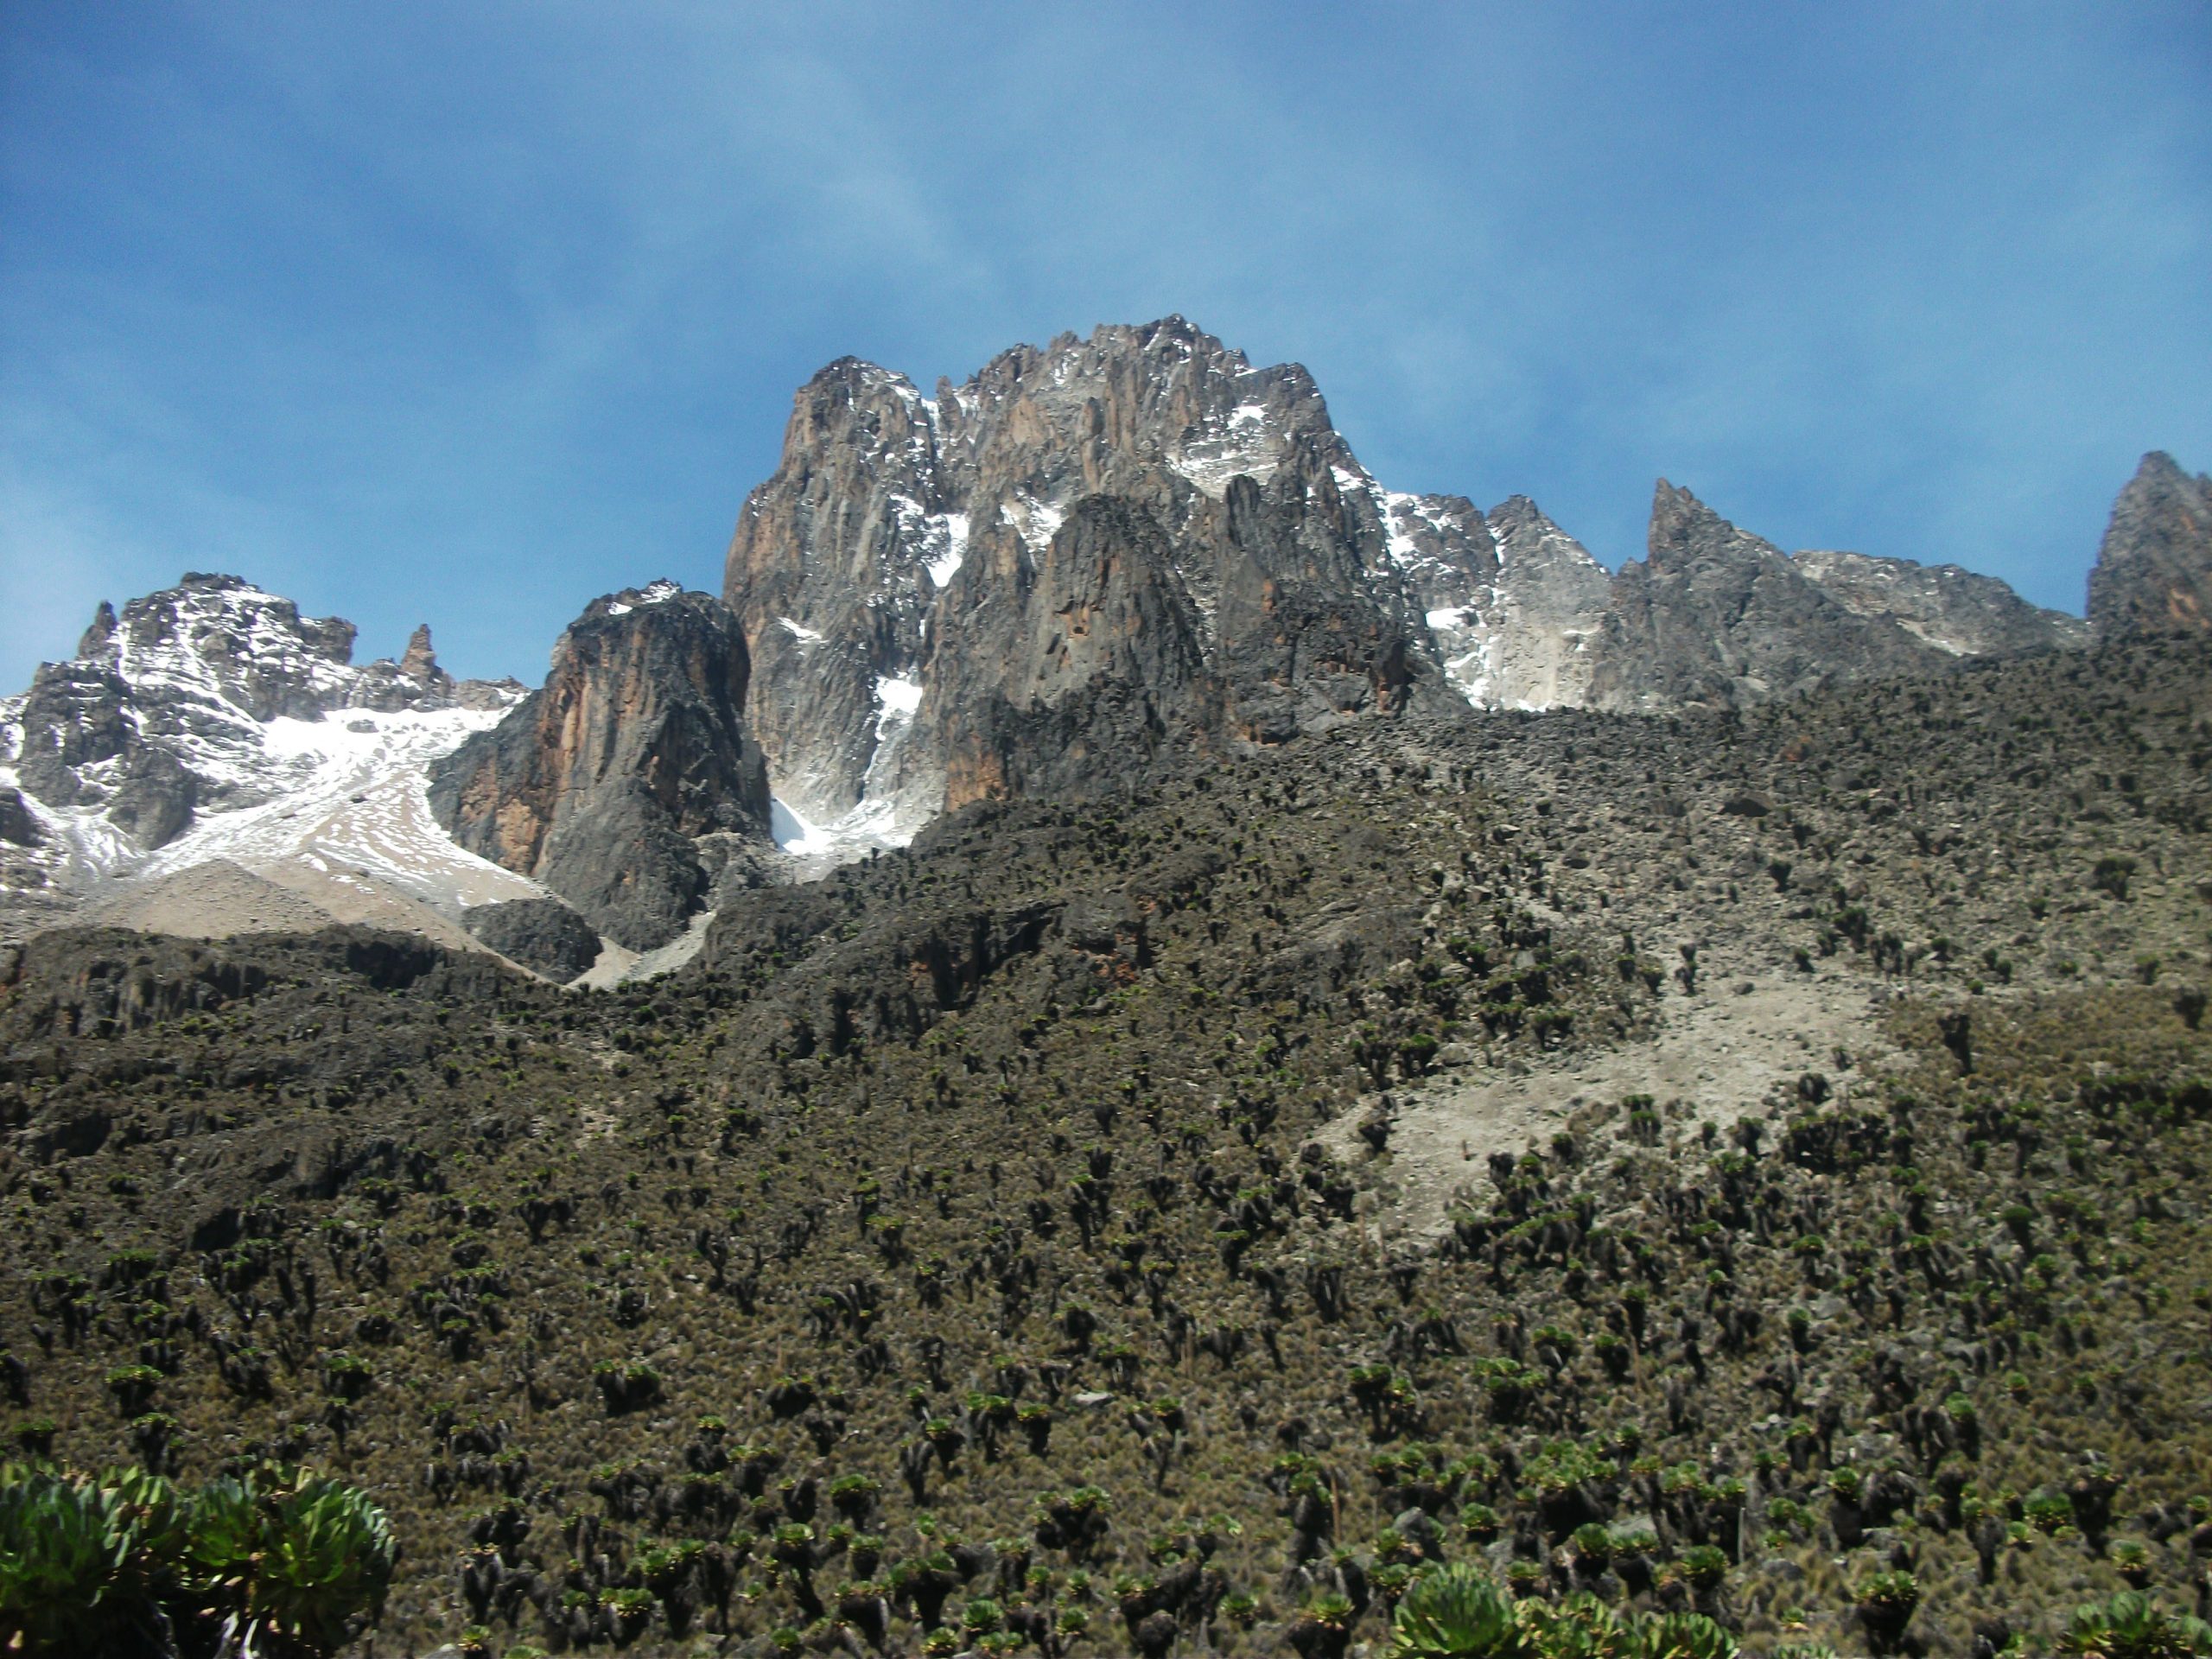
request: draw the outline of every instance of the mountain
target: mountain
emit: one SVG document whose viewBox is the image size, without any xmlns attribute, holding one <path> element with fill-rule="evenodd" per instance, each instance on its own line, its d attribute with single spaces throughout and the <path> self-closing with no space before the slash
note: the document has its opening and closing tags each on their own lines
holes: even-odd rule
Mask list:
<svg viewBox="0 0 2212 1659">
<path fill-rule="evenodd" d="M 432 765 L 429 801 L 437 820 L 462 847 L 539 884 L 571 904 L 592 926 L 632 951 L 649 951 L 677 938 L 717 880 L 757 881 L 770 843 L 771 810 L 762 758 L 741 721 L 750 662 L 734 617 L 719 601 L 665 581 L 596 599 L 556 642 L 546 684 L 516 704 L 493 730 L 479 732 Z"/>
<path fill-rule="evenodd" d="M 778 471 L 747 499 L 728 555 L 725 594 L 755 652 L 749 713 L 779 798 L 802 823 L 864 838 L 891 838 L 966 800 L 1127 778 L 1168 751 L 1254 749 L 1370 714 L 1441 710 L 1460 701 L 1451 664 L 1477 677 L 1504 613 L 1525 607 L 1550 623 L 1557 581 L 1533 582 L 1525 601 L 1485 518 L 1464 499 L 1384 492 L 1333 428 L 1318 387 L 1296 365 L 1262 368 L 1177 316 L 1003 353 L 965 384 L 925 397 L 905 378 L 851 359 L 831 365 L 798 393 Z M 1530 570 L 1580 561 L 1586 588 L 1602 587 L 1603 571 L 1562 537 Z M 1547 671 L 1516 666 L 1499 689 Z"/>
<path fill-rule="evenodd" d="M 1655 711 L 1787 696 L 1820 680 L 1909 671 L 1952 658 L 2080 644 L 2079 625 L 2026 606 L 2001 583 L 1947 568 L 1827 553 L 1795 561 L 1662 482 L 1648 559 L 1613 576 L 1523 496 L 1484 513 L 1463 497 L 1386 491 L 1334 429 L 1319 389 L 1297 365 L 1262 368 L 1178 316 L 1005 352 L 967 382 L 926 397 L 902 376 L 852 358 L 832 363 L 798 393 L 778 471 L 747 498 L 727 556 L 724 593 L 754 653 L 747 714 L 796 846 L 823 850 L 898 842 L 937 814 L 976 798 L 1122 785 L 1172 752 L 1249 752 L 1372 715 L 1584 706 Z"/>
<path fill-rule="evenodd" d="M 298 911 L 412 928 L 451 943 L 467 943 L 452 919 L 467 903 L 534 895 L 540 890 L 455 849 L 429 817 L 422 766 L 496 721 L 522 690 L 512 683 L 457 682 L 436 664 L 428 626 L 416 629 L 402 659 L 353 664 L 354 626 L 342 619 L 303 617 L 295 604 L 232 576 L 190 573 L 175 588 L 99 611 L 71 660 L 41 664 L 27 692 L 0 702 L 0 837 L 10 844 L 0 869 L 0 899 L 35 921 L 72 914 L 92 899 L 124 906 L 130 893 L 150 894 L 168 925 L 183 931 L 230 931 L 231 921 Z M 238 874 L 212 886 L 185 874 L 219 861 Z"/>
<path fill-rule="evenodd" d="M 2101 635 L 2176 633 L 2197 636 L 2212 631 L 2212 476 L 2190 477 L 2163 451 L 2148 454 L 2117 500 L 2088 584 L 2088 619 Z"/>
<path fill-rule="evenodd" d="M 1751 705 L 1826 685 L 2082 645 L 2088 629 L 1959 568 L 1822 550 L 1789 555 L 1661 480 L 1645 557 L 1611 573 L 1524 495 L 1484 511 L 1465 496 L 1388 490 L 1358 461 L 1302 367 L 1259 365 L 1179 317 L 1015 347 L 927 397 L 900 375 L 849 357 L 830 365 L 798 392 L 777 471 L 747 498 L 726 556 L 723 603 L 659 582 L 597 600 L 562 639 L 543 689 L 455 682 L 437 665 L 426 625 L 398 658 L 353 664 L 353 629 L 230 577 L 201 575 L 96 617 L 73 660 L 43 666 L 28 692 L 0 703 L 0 903 L 12 932 L 80 915 L 215 935 L 327 915 L 493 949 L 564 979 L 599 940 L 599 976 L 664 969 L 701 944 L 706 916 L 750 884 L 812 878 L 976 801 L 1117 795 L 1192 756 L 1234 760 L 1361 725 L 1561 708 L 1660 715 Z M 2206 486 L 2156 454 L 2120 497 L 2092 586 L 2105 632 L 2190 626 L 2202 613 Z"/>
<path fill-rule="evenodd" d="M 2079 647 L 2088 643 L 2090 629 L 2083 620 L 2030 605 L 2000 581 L 1949 564 L 1923 565 L 1910 560 L 1880 557 L 1847 551 L 1801 550 L 1793 556 L 1797 569 L 1853 613 L 1865 618 L 1887 617 L 1927 644 L 1956 656 L 2003 656 Z"/>
<path fill-rule="evenodd" d="M 1956 614 L 2021 605 L 2006 587 L 1990 580 L 1986 588 L 1944 588 L 1901 577 L 1921 568 L 1855 556 L 1813 555 L 1799 560 L 1726 521 L 1690 493 L 1662 479 L 1656 487 L 1646 560 L 1624 564 L 1613 581 L 1591 680 L 1590 703 L 1624 713 L 1735 708 L 1805 692 L 1819 683 L 1936 670 L 1964 648 L 1929 638 L 1923 615 L 1950 618 L 1952 639 L 2007 640 L 1999 629 L 1980 624 L 1961 626 Z"/>
</svg>

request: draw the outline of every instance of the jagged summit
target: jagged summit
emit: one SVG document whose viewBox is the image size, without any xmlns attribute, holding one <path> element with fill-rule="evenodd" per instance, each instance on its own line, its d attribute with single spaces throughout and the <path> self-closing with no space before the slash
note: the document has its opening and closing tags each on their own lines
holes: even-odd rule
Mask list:
<svg viewBox="0 0 2212 1659">
<path fill-rule="evenodd" d="M 1533 636 L 1551 627 L 1550 582 L 1520 594 L 1483 515 L 1463 499 L 1384 491 L 1337 431 L 1313 378 L 1295 364 L 1262 367 L 1181 317 L 1014 347 L 926 399 L 904 378 L 850 359 L 831 365 L 798 392 L 778 472 L 748 498 L 730 547 L 724 592 L 755 650 L 749 711 L 779 798 L 802 820 L 863 838 L 895 838 L 959 800 L 1040 785 L 1059 763 L 1032 745 L 1072 747 L 1103 779 L 1168 742 L 1265 744 L 1365 712 L 1454 704 L 1468 686 L 1506 702 L 1525 696 L 1517 652 L 1496 643 L 1498 619 L 1510 617 Z M 1110 496 L 1124 511 L 1084 531 L 1096 569 L 1080 582 L 1054 543 L 1080 499 Z M 1120 655 L 1066 651 L 1075 627 L 1130 634 Z M 1172 639 L 1188 637 L 1197 653 L 1195 674 L 1180 675 Z M 1170 629 L 1157 651 L 1138 622 L 1149 615 Z M 1547 695 L 1558 676 L 1548 665 L 1527 671 Z M 1563 540 L 1586 564 L 1586 588 L 1605 580 L 1594 561 Z"/>
<path fill-rule="evenodd" d="M 1109 785 L 1165 746 L 1261 747 L 1349 719 L 1412 709 L 1597 706 L 1633 711 L 1742 704 L 1821 681 L 1929 667 L 1959 656 L 2079 644 L 2079 624 L 2024 605 L 1999 582 L 1855 556 L 1789 556 L 1662 479 L 1656 491 L 1649 556 L 1613 576 L 1525 496 L 1484 514 L 1462 496 L 1388 491 L 1359 462 L 1303 367 L 1260 365 L 1179 315 L 1013 347 L 927 397 L 903 376 L 852 358 L 832 363 L 798 391 L 778 471 L 747 499 L 728 553 L 724 592 L 755 652 L 748 710 L 778 796 L 813 849 L 896 842 L 944 808 L 982 796 L 1058 787 L 1074 753 L 1081 781 Z M 1122 506 L 1082 531 L 1096 569 L 1078 580 L 1060 538 L 1077 503 L 1098 496 Z M 1070 648 L 1077 629 L 1120 639 L 1115 652 Z"/>
<path fill-rule="evenodd" d="M 304 617 L 296 604 L 235 575 L 191 571 L 174 588 L 97 611 L 72 659 L 41 664 L 27 692 L 0 701 L 0 798 L 21 851 L 0 870 L 0 890 L 57 906 L 126 875 L 153 883 L 211 861 L 225 860 L 254 875 L 308 858 L 318 880 L 341 862 L 356 880 L 391 883 L 397 903 L 457 904 L 499 887 L 435 830 L 422 799 L 420 763 L 495 719 L 520 687 L 455 680 L 436 664 L 427 625 L 417 628 L 402 659 L 353 663 L 356 629 L 345 619 Z"/>
<path fill-rule="evenodd" d="M 2196 634 L 2212 632 L 2212 476 L 2188 474 L 2170 454 L 2157 450 L 2145 454 L 2137 472 L 2119 497 L 2088 582 L 2088 620 L 2101 635 L 2152 633 Z"/>
</svg>

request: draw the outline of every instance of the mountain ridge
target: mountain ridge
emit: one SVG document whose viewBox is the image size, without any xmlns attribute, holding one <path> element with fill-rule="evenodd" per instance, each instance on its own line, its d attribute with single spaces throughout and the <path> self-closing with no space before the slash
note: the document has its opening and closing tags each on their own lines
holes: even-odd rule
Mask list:
<svg viewBox="0 0 2212 1659">
<path fill-rule="evenodd" d="M 398 658 L 353 664 L 353 629 L 230 577 L 189 572 L 177 588 L 98 612 L 76 653 L 0 704 L 0 893 L 10 914 L 53 921 L 110 884 L 168 879 L 196 860 L 230 859 L 251 873 L 388 888 L 388 921 L 424 904 L 454 925 L 474 906 L 561 900 L 580 912 L 613 963 L 680 958 L 724 894 L 751 883 L 811 878 L 978 800 L 1111 795 L 1176 756 L 1249 757 L 1356 721 L 1588 708 L 1652 715 L 1734 709 L 1866 676 L 1943 671 L 1974 658 L 2082 648 L 2090 639 L 2196 628 L 2212 594 L 2211 486 L 2154 451 L 2120 496 L 2092 579 L 2090 621 L 2030 607 L 1999 582 L 1951 566 L 1817 550 L 1789 554 L 1661 479 L 1645 556 L 1611 572 L 1525 495 L 1484 511 L 1464 496 L 1389 490 L 1361 465 L 1302 366 L 1259 365 L 1179 316 L 1011 347 L 929 397 L 904 376 L 852 356 L 828 364 L 796 392 L 779 467 L 748 493 L 727 551 L 721 601 L 658 584 L 597 600 L 562 639 L 545 689 L 454 681 L 437 664 L 426 624 Z M 568 654 L 579 628 L 633 630 L 650 593 L 715 642 L 586 670 Z M 677 765 L 625 725 L 648 702 L 700 741 Z M 579 935 L 566 924 L 492 932 L 566 941 L 543 960 L 572 963 Z M 600 711 L 581 726 L 534 713 L 562 702 Z"/>
</svg>

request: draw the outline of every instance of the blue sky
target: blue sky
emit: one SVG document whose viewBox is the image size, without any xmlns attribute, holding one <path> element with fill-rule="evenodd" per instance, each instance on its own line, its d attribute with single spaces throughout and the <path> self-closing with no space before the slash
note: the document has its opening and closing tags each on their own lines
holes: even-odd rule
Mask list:
<svg viewBox="0 0 2212 1659">
<path fill-rule="evenodd" d="M 1016 342 L 1179 310 L 1261 361 L 1304 361 L 1362 459 L 1392 487 L 1534 497 L 1609 563 L 1640 555 L 1652 480 L 1662 474 L 1772 541 L 1961 563 L 2074 611 L 2113 497 L 2146 448 L 2212 471 L 2212 5 L 1274 5 L 388 3 L 364 7 L 9 0 L 0 10 L 0 689 L 70 649 L 95 603 L 165 586 L 185 569 L 230 569 L 361 625 L 363 655 L 395 652 L 423 619 L 456 671 L 540 677 L 552 638 L 593 594 L 664 574 L 710 588 L 744 493 L 772 469 L 792 391 L 824 361 L 853 352 L 934 384 Z"/>
</svg>

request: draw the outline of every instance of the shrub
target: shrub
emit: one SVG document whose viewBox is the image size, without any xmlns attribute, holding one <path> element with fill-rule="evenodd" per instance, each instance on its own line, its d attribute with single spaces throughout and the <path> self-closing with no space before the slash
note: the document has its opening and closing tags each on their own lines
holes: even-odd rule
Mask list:
<svg viewBox="0 0 2212 1659">
<path fill-rule="evenodd" d="M 1534 1659 L 1535 1649 L 1517 1618 L 1512 1601 L 1491 1580 L 1474 1567 L 1454 1564 L 1420 1577 L 1400 1600 L 1394 1617 L 1389 1652 L 1393 1659 Z"/>
<path fill-rule="evenodd" d="M 397 1555 L 385 1515 L 359 1491 L 290 1468 L 263 1464 L 242 1478 L 221 1478 L 191 1493 L 137 1470 L 92 1476 L 12 1466 L 0 1471 L 0 1623 L 16 1624 L 31 1651 L 166 1651 L 162 1630 L 193 1633 L 188 1646 L 210 1645 L 226 1626 L 244 1649 L 323 1656 L 343 1646 L 379 1611 Z"/>
</svg>

